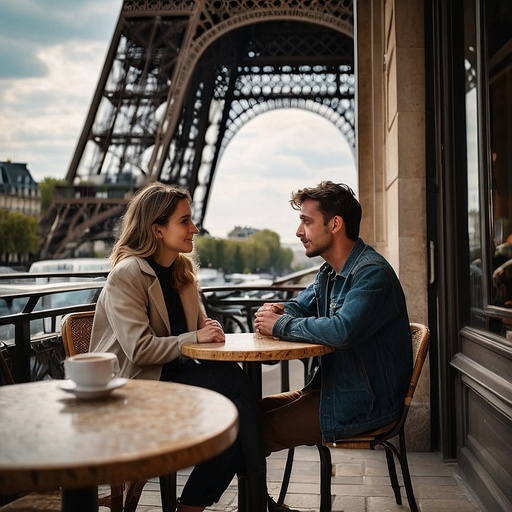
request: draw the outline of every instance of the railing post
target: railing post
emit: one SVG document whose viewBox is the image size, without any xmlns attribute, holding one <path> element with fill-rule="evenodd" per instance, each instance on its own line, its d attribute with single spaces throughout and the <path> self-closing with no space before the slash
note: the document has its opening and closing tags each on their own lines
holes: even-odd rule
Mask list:
<svg viewBox="0 0 512 512">
<path fill-rule="evenodd" d="M 30 361 L 31 353 L 31 345 L 30 322 L 29 320 L 14 323 L 15 329 L 15 342 L 16 350 L 14 359 L 16 363 L 13 368 L 13 378 L 16 383 L 29 382 L 31 381 Z"/>
</svg>

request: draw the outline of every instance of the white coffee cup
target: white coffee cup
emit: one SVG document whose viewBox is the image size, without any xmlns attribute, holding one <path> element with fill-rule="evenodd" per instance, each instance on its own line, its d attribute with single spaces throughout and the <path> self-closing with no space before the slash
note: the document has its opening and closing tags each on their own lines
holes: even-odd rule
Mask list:
<svg viewBox="0 0 512 512">
<path fill-rule="evenodd" d="M 66 377 L 75 382 L 79 388 L 104 388 L 119 372 L 119 363 L 116 355 L 112 353 L 84 353 L 69 357 L 64 362 Z"/>
</svg>

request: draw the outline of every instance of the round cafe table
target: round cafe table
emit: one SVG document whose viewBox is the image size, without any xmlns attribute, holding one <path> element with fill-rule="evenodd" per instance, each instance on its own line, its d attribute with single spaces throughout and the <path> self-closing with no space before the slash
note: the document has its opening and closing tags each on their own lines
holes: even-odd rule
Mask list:
<svg viewBox="0 0 512 512">
<path fill-rule="evenodd" d="M 203 388 L 173 383 L 143 380 L 131 380 L 105 397 L 92 400 L 80 399 L 60 389 L 58 380 L 0 386 L 0 440 L 0 492 L 5 494 L 23 491 L 44 491 L 62 488 L 63 504 L 82 500 L 80 510 L 97 510 L 97 484 L 144 479 L 168 474 L 184 468 L 193 466 L 222 452 L 235 441 L 238 431 L 238 415 L 234 404 L 222 395 Z M 83 499 L 90 504 L 84 507 Z"/>
<path fill-rule="evenodd" d="M 261 398 L 261 363 L 267 361 L 275 361 L 307 358 L 326 354 L 333 351 L 333 348 L 324 345 L 302 342 L 285 341 L 280 339 L 255 333 L 227 333 L 225 343 L 184 343 L 181 350 L 183 354 L 194 359 L 233 361 L 247 363 L 247 370 L 258 394 Z"/>
<path fill-rule="evenodd" d="M 227 333 L 225 343 L 184 343 L 181 348 L 183 354 L 194 359 L 232 361 L 244 363 L 246 370 L 258 396 L 262 397 L 262 363 L 268 361 L 276 361 L 307 358 L 322 355 L 333 351 L 335 349 L 323 345 L 301 342 L 284 341 L 276 338 L 255 333 Z M 244 503 L 239 501 L 239 511 L 244 512 L 247 508 Z M 242 492 L 239 480 L 239 494 Z"/>
</svg>

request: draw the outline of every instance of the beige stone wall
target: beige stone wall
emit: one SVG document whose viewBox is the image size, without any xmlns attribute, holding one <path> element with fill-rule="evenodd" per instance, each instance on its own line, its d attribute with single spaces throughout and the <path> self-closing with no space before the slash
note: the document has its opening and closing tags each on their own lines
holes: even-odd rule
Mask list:
<svg viewBox="0 0 512 512">
<path fill-rule="evenodd" d="M 411 322 L 427 323 L 427 241 L 426 234 L 424 58 L 423 0 L 356 0 L 357 18 L 356 42 L 357 50 L 357 122 L 359 187 L 364 219 L 361 233 L 364 239 L 387 257 L 400 277 L 406 295 Z M 429 368 L 427 363 L 418 387 L 408 421 L 407 440 L 410 450 L 429 450 L 430 415 Z"/>
</svg>

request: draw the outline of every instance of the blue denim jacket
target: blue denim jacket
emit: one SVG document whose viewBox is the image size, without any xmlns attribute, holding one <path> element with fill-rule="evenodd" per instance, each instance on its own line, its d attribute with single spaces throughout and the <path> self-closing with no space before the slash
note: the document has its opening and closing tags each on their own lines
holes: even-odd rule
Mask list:
<svg viewBox="0 0 512 512">
<path fill-rule="evenodd" d="M 335 347 L 334 352 L 321 356 L 321 389 L 320 422 L 324 442 L 330 442 L 382 427 L 398 419 L 412 373 L 412 340 L 404 293 L 395 272 L 383 256 L 359 239 L 338 275 L 326 262 L 320 269 L 314 282 L 294 299 L 285 303 L 284 313 L 274 325 L 273 334 L 285 340 L 296 341 L 300 340 Z M 332 284 L 332 291 L 329 298 L 329 288 Z"/>
</svg>

